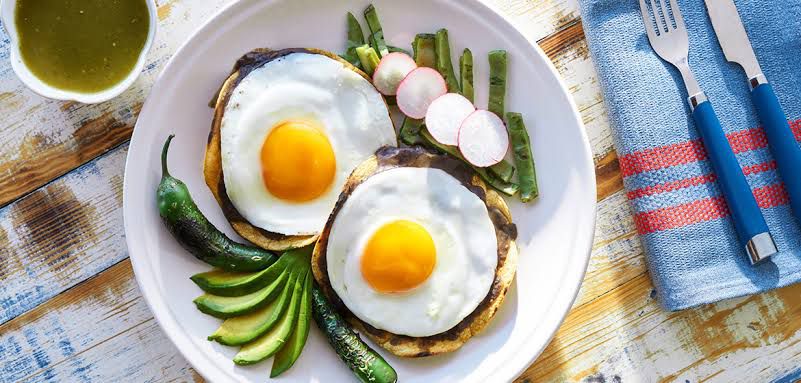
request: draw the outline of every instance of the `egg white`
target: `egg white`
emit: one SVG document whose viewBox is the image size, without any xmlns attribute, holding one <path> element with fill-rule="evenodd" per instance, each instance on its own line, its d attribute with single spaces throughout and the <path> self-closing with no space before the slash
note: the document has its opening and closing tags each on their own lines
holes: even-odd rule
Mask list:
<svg viewBox="0 0 801 383">
<path fill-rule="evenodd" d="M 253 225 L 269 231 L 289 235 L 304 235 L 315 234 L 321 231 L 348 176 L 356 166 L 382 146 L 396 144 L 395 131 L 385 103 L 371 83 L 338 61 L 319 54 L 293 53 L 267 63 L 251 72 L 235 87 L 225 108 L 221 126 L 221 157 L 226 192 L 232 203 L 243 217 Z M 282 200 L 270 194 L 263 183 L 260 156 L 260 151 L 266 137 L 277 124 L 290 119 L 303 119 L 317 121 L 332 146 L 336 161 L 336 172 L 332 185 L 324 194 L 313 200 L 299 203 Z"/>
<path fill-rule="evenodd" d="M 421 337 L 433 335 L 447 331 L 475 310 L 490 290 L 497 265 L 497 240 L 493 224 L 483 201 L 454 178 L 440 169 L 422 168 L 396 168 L 373 175 L 354 190 L 337 214 L 331 228 L 326 255 L 327 269 L 331 286 L 351 312 L 366 323 L 395 334 Z M 364 248 L 374 232 L 384 224 L 400 219 L 410 220 L 420 224 L 429 232 L 436 246 L 436 265 L 430 276 L 423 284 L 408 292 L 390 294 L 374 291 L 362 276 L 360 264 Z"/>
</svg>

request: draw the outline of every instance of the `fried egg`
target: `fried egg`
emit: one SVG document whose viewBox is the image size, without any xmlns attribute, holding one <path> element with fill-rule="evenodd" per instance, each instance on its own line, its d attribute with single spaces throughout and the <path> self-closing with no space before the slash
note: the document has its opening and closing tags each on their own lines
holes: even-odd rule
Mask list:
<svg viewBox="0 0 801 383">
<path fill-rule="evenodd" d="M 234 207 L 250 224 L 268 231 L 288 235 L 312 235 L 321 230 L 337 199 L 340 189 L 353 169 L 379 148 L 396 142 L 394 128 L 383 98 L 368 80 L 342 63 L 324 55 L 297 52 L 270 61 L 248 73 L 234 88 L 226 105 L 221 125 L 221 159 L 226 193 Z"/>
<path fill-rule="evenodd" d="M 498 260 L 498 247 L 495 229 L 484 201 L 443 170 L 432 168 L 399 167 L 375 174 L 356 187 L 338 212 L 331 226 L 326 249 L 326 266 L 331 287 L 354 315 L 372 326 L 395 334 L 419 337 L 434 335 L 451 329 L 478 307 L 491 288 Z"/>
</svg>

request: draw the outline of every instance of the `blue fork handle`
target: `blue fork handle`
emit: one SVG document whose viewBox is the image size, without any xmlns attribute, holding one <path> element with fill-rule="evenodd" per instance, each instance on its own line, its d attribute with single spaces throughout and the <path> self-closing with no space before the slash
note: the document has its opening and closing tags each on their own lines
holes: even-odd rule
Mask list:
<svg viewBox="0 0 801 383">
<path fill-rule="evenodd" d="M 788 123 L 784 112 L 772 87 L 768 82 L 755 87 L 752 92 L 752 99 L 765 130 L 771 150 L 776 161 L 778 169 L 790 198 L 792 209 L 796 218 L 801 222 L 801 149 Z"/>
<path fill-rule="evenodd" d="M 693 117 L 706 149 L 708 157 L 717 176 L 719 185 L 727 202 L 737 232 L 742 245 L 746 246 L 750 240 L 760 234 L 769 232 L 768 227 L 746 179 L 710 102 L 706 101 L 697 106 L 693 112 Z"/>
</svg>

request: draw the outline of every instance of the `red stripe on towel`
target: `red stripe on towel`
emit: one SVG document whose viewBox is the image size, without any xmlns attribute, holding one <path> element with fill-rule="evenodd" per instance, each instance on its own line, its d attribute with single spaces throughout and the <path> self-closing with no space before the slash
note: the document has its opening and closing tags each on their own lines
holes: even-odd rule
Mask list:
<svg viewBox="0 0 801 383">
<path fill-rule="evenodd" d="M 619 160 L 622 176 L 626 177 L 644 172 L 705 160 L 706 153 L 701 140 L 693 140 L 684 142 L 648 149 L 621 156 Z M 734 153 L 739 153 L 767 147 L 767 140 L 764 130 L 760 127 L 726 134 Z M 801 120 L 789 122 L 797 141 L 801 141 Z"/>
<path fill-rule="evenodd" d="M 680 205 L 668 207 L 647 212 L 636 214 L 634 219 L 638 232 L 642 235 L 686 226 L 697 223 L 709 221 L 725 217 L 730 214 L 723 196 L 713 197 Z M 788 204 L 789 198 L 783 184 L 779 183 L 760 188 L 754 189 L 753 192 L 758 204 L 762 208 L 767 208 Z"/>
<path fill-rule="evenodd" d="M 713 174 L 704 175 L 671 182 L 650 186 L 634 190 L 627 193 L 628 200 L 632 200 L 652 195 L 664 193 L 690 187 L 704 184 L 714 182 L 717 177 Z"/>
<path fill-rule="evenodd" d="M 789 196 L 785 188 L 783 183 L 779 183 L 755 189 L 753 191 L 757 202 L 760 208 L 768 208 L 790 203 L 789 202 Z"/>
<path fill-rule="evenodd" d="M 623 177 L 627 177 L 635 174 L 693 162 L 697 162 L 706 158 L 706 152 L 700 140 L 695 140 L 684 142 L 645 150 L 625 155 L 619 158 L 620 169 Z"/>
<path fill-rule="evenodd" d="M 771 161 L 762 163 L 749 166 L 742 168 L 744 175 L 756 174 L 776 169 L 777 165 L 775 161 Z"/>
<path fill-rule="evenodd" d="M 705 174 L 707 175 L 698 176 L 666 183 L 649 186 L 631 191 L 627 193 L 627 199 L 632 200 L 644 197 L 673 191 L 709 183 L 715 182 L 716 178 L 715 174 Z M 776 169 L 776 161 L 767 162 L 753 165 L 742 168 L 745 175 L 756 174 Z"/>
</svg>

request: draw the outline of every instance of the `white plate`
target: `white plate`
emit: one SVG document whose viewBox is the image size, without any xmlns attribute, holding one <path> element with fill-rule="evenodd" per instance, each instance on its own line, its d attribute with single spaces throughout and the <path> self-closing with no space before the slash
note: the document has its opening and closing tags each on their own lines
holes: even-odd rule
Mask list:
<svg viewBox="0 0 801 383">
<path fill-rule="evenodd" d="M 589 145 L 577 110 L 554 68 L 540 49 L 494 11 L 475 0 L 374 0 L 390 44 L 408 48 L 416 33 L 448 28 L 455 57 L 467 45 L 474 52 L 477 105 L 486 105 L 488 81 L 487 51 L 494 49 L 508 49 L 510 59 L 507 110 L 523 112 L 533 141 L 541 196 L 537 202 L 525 206 L 517 202 L 510 203 L 519 232 L 520 261 L 516 281 L 498 314 L 488 328 L 455 353 L 422 359 L 398 359 L 382 351 L 404 382 L 464 381 L 474 382 L 511 380 L 527 368 L 547 344 L 568 311 L 578 291 L 588 261 L 594 229 L 596 192 L 593 163 Z M 339 52 L 345 48 L 345 12 L 360 14 L 369 1 L 245 0 L 229 5 L 195 33 L 173 57 L 156 83 L 142 110 L 129 148 L 124 187 L 124 214 L 128 248 L 142 293 L 162 328 L 189 362 L 206 378 L 215 382 L 262 382 L 269 376 L 270 361 L 246 368 L 235 366 L 231 360 L 237 349 L 206 341 L 220 321 L 197 312 L 191 300 L 202 293 L 189 279 L 190 275 L 210 269 L 180 248 L 160 222 L 155 202 L 155 191 L 160 179 L 159 152 L 168 133 L 176 133 L 170 154 L 171 174 L 187 183 L 198 205 L 214 224 L 231 235 L 231 231 L 202 178 L 201 165 L 213 111 L 205 106 L 240 54 L 257 47 L 317 47 Z M 284 382 L 307 381 L 339 382 L 353 380 L 353 376 L 327 344 L 321 333 L 314 327 L 301 357 L 294 367 L 279 379 Z"/>
</svg>

